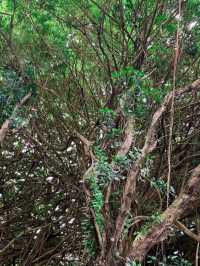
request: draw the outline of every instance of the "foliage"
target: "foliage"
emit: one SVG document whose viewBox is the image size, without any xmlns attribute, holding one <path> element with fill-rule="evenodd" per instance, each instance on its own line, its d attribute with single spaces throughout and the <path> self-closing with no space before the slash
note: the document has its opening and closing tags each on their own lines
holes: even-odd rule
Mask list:
<svg viewBox="0 0 200 266">
<path fill-rule="evenodd" d="M 173 266 L 189 266 L 193 265 L 187 260 L 183 258 L 179 257 L 176 255 L 168 255 L 164 260 L 159 262 L 158 265 L 162 266 L 166 265 Z M 152 264 L 157 262 L 157 258 L 153 256 L 148 256 L 148 260 L 147 263 L 148 265 L 152 265 Z"/>
<path fill-rule="evenodd" d="M 2 68 L 0 71 L 1 84 L 0 85 L 1 90 L 0 93 L 0 103 L 1 119 L 1 123 L 5 121 L 7 119 L 12 116 L 12 126 L 15 127 L 19 127 L 21 123 L 22 124 L 24 119 L 25 119 L 26 108 L 21 109 L 21 112 L 17 114 L 13 114 L 13 112 L 14 108 L 27 93 L 31 91 L 35 94 L 35 86 L 33 83 L 29 82 L 25 82 L 18 76 L 16 72 L 11 69 L 7 68 Z"/>
<path fill-rule="evenodd" d="M 135 239 L 138 240 L 142 238 L 147 233 L 149 229 L 152 225 L 160 224 L 162 222 L 161 215 L 159 212 L 157 212 L 153 214 L 148 218 L 148 222 L 147 222 L 143 225 L 144 226 L 140 228 L 140 231 L 137 231 L 133 234 L 136 236 Z"/>
<path fill-rule="evenodd" d="M 200 3 L 196 0 L 182 1 L 181 17 L 178 13 L 178 2 L 170 0 L 113 0 L 109 1 L 101 0 L 69 0 L 45 1 L 41 0 L 21 1 L 1 0 L 0 5 L 0 127 L 8 119 L 12 120 L 5 138 L 1 144 L 0 159 L 0 218 L 1 222 L 0 235 L 0 264 L 5 266 L 18 265 L 95 265 L 104 253 L 109 265 L 117 265 L 120 260 L 125 261 L 134 241 L 144 238 L 152 227 L 162 224 L 161 215 L 185 187 L 191 172 L 200 162 L 199 115 L 199 92 L 190 92 L 174 99 L 174 112 L 169 105 L 160 119 L 153 136 L 156 141 L 156 146 L 150 154 L 144 156 L 144 146 L 153 115 L 166 96 L 173 88 L 173 83 L 178 88 L 190 83 L 199 77 L 200 33 Z M 173 237 L 169 236 L 164 252 L 159 245 L 156 251 L 153 247 L 145 263 L 153 264 L 158 254 L 160 265 L 190 265 L 194 260 L 192 240 L 174 232 Z M 192 206 L 182 220 L 187 227 L 197 231 L 198 208 Z M 118 243 L 112 242 L 116 234 L 120 214 L 123 220 Z M 28 92 L 32 92 L 31 98 L 15 112 L 16 107 Z M 173 77 L 174 57 L 178 49 L 178 58 L 175 82 Z M 134 187 L 134 195 L 125 195 L 127 185 Z M 168 178 L 170 143 L 171 172 L 170 185 Z M 130 117 L 133 122 L 132 132 L 128 132 L 127 127 Z M 177 29 L 180 35 L 179 50 L 176 46 Z M 97 237 L 97 227 L 103 241 L 102 248 Z M 173 114 L 173 123 L 171 143 L 169 137 L 172 118 Z M 120 148 L 127 146 L 118 156 Z M 129 183 L 131 174 L 135 178 Z M 139 265 L 136 261 L 128 265 Z M 129 206 L 128 212 L 122 210 Z M 114 254 L 112 259 L 108 254 Z"/>
<path fill-rule="evenodd" d="M 125 265 L 128 266 L 141 266 L 141 264 L 134 261 L 130 261 Z"/>
</svg>

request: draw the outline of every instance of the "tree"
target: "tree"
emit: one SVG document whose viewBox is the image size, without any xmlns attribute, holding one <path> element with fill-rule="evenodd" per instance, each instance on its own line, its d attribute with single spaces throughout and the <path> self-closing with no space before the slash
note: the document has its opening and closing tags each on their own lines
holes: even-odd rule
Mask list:
<svg viewBox="0 0 200 266">
<path fill-rule="evenodd" d="M 195 261 L 198 266 L 199 232 L 199 193 L 200 189 L 199 120 L 199 30 L 200 4 L 194 0 L 182 1 L 158 0 L 154 1 L 130 0 L 34 1 L 18 1 L 2 0 L 1 5 L 0 47 L 2 55 L 0 70 L 1 128 L 0 132 L 1 152 L 0 210 L 1 214 L 1 226 L 0 261 L 2 265 L 102 265 L 136 265 L 140 263 L 168 265 L 189 265 Z M 195 257 L 193 251 L 196 244 Z"/>
</svg>

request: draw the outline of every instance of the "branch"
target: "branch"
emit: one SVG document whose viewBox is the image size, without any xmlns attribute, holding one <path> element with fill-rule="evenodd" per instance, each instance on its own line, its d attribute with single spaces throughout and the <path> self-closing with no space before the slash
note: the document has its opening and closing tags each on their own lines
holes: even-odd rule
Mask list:
<svg viewBox="0 0 200 266">
<path fill-rule="evenodd" d="M 0 129 L 0 143 L 1 145 L 6 136 L 9 130 L 9 128 L 11 121 L 15 114 L 21 106 L 23 106 L 28 100 L 32 95 L 32 93 L 30 92 L 24 96 L 20 101 L 21 102 L 17 103 L 11 115 L 3 124 Z"/>
<path fill-rule="evenodd" d="M 195 234 L 183 224 L 181 222 L 177 221 L 176 220 L 175 224 L 178 228 L 191 238 L 196 241 L 199 242 L 200 242 L 200 236 Z"/>
<path fill-rule="evenodd" d="M 127 124 L 125 130 L 124 139 L 122 144 L 116 156 L 126 156 L 130 149 L 132 145 L 133 141 L 133 136 L 134 120 L 131 116 L 129 119 L 128 117 Z M 110 217 L 109 202 L 110 197 L 112 189 L 112 183 L 111 181 L 106 189 L 105 195 L 104 210 L 104 217 L 106 221 L 106 226 L 105 230 L 103 234 L 103 246 L 106 247 L 107 243 L 110 239 L 107 238 L 107 233 L 110 232 L 112 225 Z M 102 258 L 104 255 L 104 251 L 106 251 L 102 249 L 102 255 L 101 253 Z M 114 163 L 112 163 L 112 168 L 114 165 Z"/>
<path fill-rule="evenodd" d="M 90 141 L 83 136 L 79 133 L 76 130 L 75 133 L 79 139 L 80 139 L 83 144 L 85 149 L 85 153 L 88 155 L 89 154 L 92 160 L 92 164 L 91 165 L 85 173 L 83 177 L 83 183 L 88 178 L 93 171 L 95 171 L 95 168 L 94 163 L 95 157 L 91 149 L 93 142 Z M 90 209 L 91 215 L 93 219 L 95 229 L 98 241 L 99 247 L 102 248 L 102 239 L 99 227 L 96 220 L 96 216 L 94 211 L 91 207 Z M 86 187 L 84 183 L 84 187 L 83 188 L 86 195 L 86 196 L 90 198 L 91 197 L 90 192 Z"/>
<path fill-rule="evenodd" d="M 132 144 L 133 136 L 133 130 L 134 122 L 133 118 L 129 118 L 127 122 L 127 126 L 125 130 L 125 133 L 124 140 L 118 152 L 117 151 L 117 156 L 126 156 L 126 155 L 129 151 L 130 148 Z"/>
<path fill-rule="evenodd" d="M 94 211 L 91 207 L 90 209 L 93 220 L 95 228 L 95 229 L 97 236 L 99 246 L 102 250 L 102 238 L 99 226 L 98 225 L 96 220 L 96 216 Z"/>
<path fill-rule="evenodd" d="M 179 97 L 184 94 L 192 91 L 196 91 L 200 90 L 200 79 L 195 81 L 191 84 L 182 88 L 180 88 L 174 91 L 169 92 L 165 97 L 163 102 L 156 112 L 154 114 L 150 125 L 146 135 L 146 139 L 140 156 L 134 163 L 129 172 L 126 182 L 122 198 L 121 207 L 117 219 L 116 218 L 115 231 L 113 237 L 114 240 L 111 247 L 111 251 L 117 247 L 118 241 L 123 230 L 124 223 L 126 218 L 126 216 L 130 209 L 132 200 L 133 200 L 136 186 L 136 181 L 139 174 L 144 164 L 145 159 L 147 155 L 153 151 L 156 147 L 157 143 L 156 135 L 158 126 L 160 119 L 166 111 L 169 106 L 171 102 L 173 97 Z"/>
<path fill-rule="evenodd" d="M 200 165 L 198 165 L 193 171 L 191 176 L 188 181 L 182 193 L 178 197 L 164 212 L 161 216 L 161 222 L 158 224 L 153 224 L 146 234 L 140 239 L 134 241 L 130 252 L 127 257 L 127 261 L 133 260 L 137 261 L 142 262 L 145 258 L 150 249 L 157 244 L 167 238 L 174 224 L 181 226 L 181 230 L 182 230 L 189 235 L 198 242 L 200 239 L 188 229 L 177 221 L 177 220 L 182 218 L 189 213 L 196 207 L 200 205 Z"/>
<path fill-rule="evenodd" d="M 0 250 L 0 255 L 4 253 L 11 245 L 12 247 L 16 240 L 17 240 L 22 236 L 27 233 L 34 232 L 36 230 L 48 227 L 48 226 L 52 224 L 50 223 L 47 224 L 42 226 L 40 226 L 33 228 L 28 228 L 21 232 L 14 238 L 10 241 L 9 242 L 4 248 Z M 56 221 L 58 221 L 57 219 Z"/>
</svg>

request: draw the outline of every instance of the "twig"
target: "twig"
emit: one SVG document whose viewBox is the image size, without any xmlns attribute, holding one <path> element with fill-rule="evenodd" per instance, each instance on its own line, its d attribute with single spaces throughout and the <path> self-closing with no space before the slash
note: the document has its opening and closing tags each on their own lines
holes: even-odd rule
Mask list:
<svg viewBox="0 0 200 266">
<path fill-rule="evenodd" d="M 175 224 L 178 228 L 191 238 L 196 241 L 199 242 L 200 242 L 200 236 L 195 234 L 183 224 L 179 221 L 176 221 Z"/>
<path fill-rule="evenodd" d="M 41 226 L 34 228 L 28 228 L 21 232 L 7 244 L 4 248 L 0 250 L 0 254 L 4 253 L 10 246 L 14 244 L 14 242 L 18 239 L 23 235 L 30 232 L 40 229 L 44 228 L 50 225 L 50 222 L 49 224 L 42 226 Z"/>
</svg>

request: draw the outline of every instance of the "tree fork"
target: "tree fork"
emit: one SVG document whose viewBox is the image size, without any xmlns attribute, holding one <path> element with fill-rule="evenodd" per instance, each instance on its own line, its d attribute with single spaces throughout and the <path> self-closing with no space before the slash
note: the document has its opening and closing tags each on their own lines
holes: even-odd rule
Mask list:
<svg viewBox="0 0 200 266">
<path fill-rule="evenodd" d="M 116 256 L 118 243 L 123 229 L 125 220 L 131 206 L 131 203 L 134 197 L 134 193 L 136 188 L 136 184 L 137 178 L 144 164 L 145 159 L 147 155 L 153 151 L 156 147 L 157 143 L 156 135 L 157 131 L 157 127 L 161 118 L 168 108 L 172 100 L 173 96 L 176 98 L 186 93 L 200 90 L 200 78 L 192 83 L 182 88 L 177 89 L 168 93 L 165 97 L 163 102 L 154 114 L 150 125 L 148 129 L 144 145 L 142 149 L 141 155 L 135 162 L 132 166 L 127 177 L 127 178 L 122 198 L 121 206 L 116 220 L 114 232 L 110 239 L 112 239 L 110 246 L 106 253 L 104 253 L 104 257 L 101 257 L 99 265 L 104 266 L 110 266 L 112 258 Z M 131 252 L 128 257 L 132 257 L 139 261 L 143 259 L 145 254 L 149 251 L 148 247 L 150 246 L 148 242 L 147 246 L 143 241 L 143 243 L 139 242 L 136 247 L 137 255 Z M 163 235 L 163 230 L 173 223 L 174 219 L 169 223 L 169 220 L 165 225 L 163 221 L 161 228 L 157 231 L 155 228 L 152 233 L 155 238 L 158 233 L 157 239 L 160 237 L 159 230 Z M 167 211 L 163 214 L 165 217 Z M 177 200 L 174 204 L 178 204 Z"/>
</svg>

